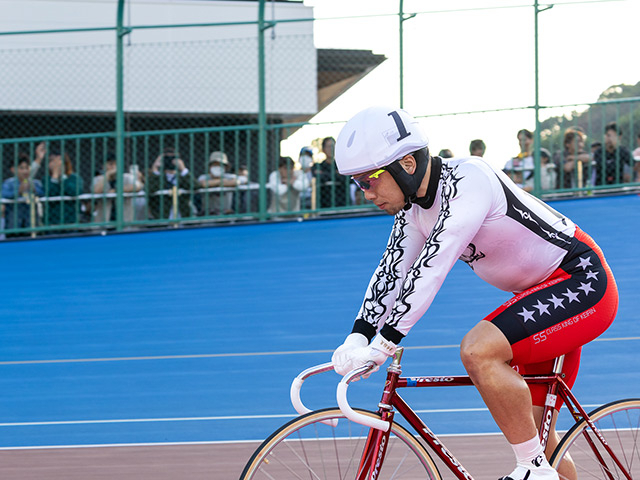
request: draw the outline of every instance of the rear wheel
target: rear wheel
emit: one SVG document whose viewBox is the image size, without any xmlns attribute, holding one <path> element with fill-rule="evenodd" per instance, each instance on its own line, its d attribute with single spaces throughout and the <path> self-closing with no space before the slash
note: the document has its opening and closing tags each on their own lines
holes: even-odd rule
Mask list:
<svg viewBox="0 0 640 480">
<path fill-rule="evenodd" d="M 640 479 L 640 399 L 629 399 L 616 401 L 600 407 L 591 412 L 589 416 L 599 430 L 616 457 L 632 479 Z M 562 461 L 569 458 L 574 462 L 578 479 L 600 479 L 615 480 L 627 478 L 622 470 L 614 461 L 585 420 L 581 420 L 572 427 L 561 440 L 551 458 L 550 462 L 553 467 L 560 470 Z M 571 477 L 560 474 L 560 478 L 564 480 Z"/>
<path fill-rule="evenodd" d="M 239 480 L 274 480 L 293 479 L 326 480 L 344 480 L 356 478 L 365 443 L 370 429 L 347 419 L 339 409 L 333 408 L 311 412 L 295 419 L 281 427 L 260 445 L 248 462 Z M 403 427 L 393 422 L 386 455 L 378 477 L 379 480 L 442 480 L 433 461 L 420 442 Z M 379 418 L 375 413 L 356 409 L 359 413 L 369 416 Z M 333 426 L 322 423 L 338 420 L 337 425 Z"/>
</svg>

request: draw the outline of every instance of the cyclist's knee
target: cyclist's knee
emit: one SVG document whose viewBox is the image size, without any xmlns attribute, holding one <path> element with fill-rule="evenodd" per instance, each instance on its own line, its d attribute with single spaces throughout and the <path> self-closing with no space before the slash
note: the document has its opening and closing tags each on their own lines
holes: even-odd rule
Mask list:
<svg viewBox="0 0 640 480">
<path fill-rule="evenodd" d="M 478 324 L 466 334 L 461 343 L 460 352 L 462 363 L 470 374 L 474 371 L 481 369 L 489 362 L 507 362 L 511 360 L 512 355 L 511 346 L 500 330 L 489 322 L 483 321 Z"/>
</svg>

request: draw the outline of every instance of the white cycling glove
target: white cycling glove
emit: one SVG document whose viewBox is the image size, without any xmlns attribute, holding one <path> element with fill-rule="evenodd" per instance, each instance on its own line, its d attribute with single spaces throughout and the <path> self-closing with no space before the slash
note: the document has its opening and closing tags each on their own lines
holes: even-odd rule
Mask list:
<svg viewBox="0 0 640 480">
<path fill-rule="evenodd" d="M 378 370 L 381 365 L 391 356 L 395 353 L 397 346 L 380 335 L 377 335 L 369 345 L 366 336 L 359 333 L 352 333 L 345 339 L 344 343 L 335 350 L 332 357 L 332 363 L 337 374 L 344 375 L 357 368 L 364 366 L 367 362 L 372 361 L 377 365 L 369 374 L 362 376 L 366 378 L 372 373 Z"/>
</svg>

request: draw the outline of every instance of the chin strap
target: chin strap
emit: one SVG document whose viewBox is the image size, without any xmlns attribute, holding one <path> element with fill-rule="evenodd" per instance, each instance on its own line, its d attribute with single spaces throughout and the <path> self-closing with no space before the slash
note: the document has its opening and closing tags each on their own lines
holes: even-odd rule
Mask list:
<svg viewBox="0 0 640 480">
<path fill-rule="evenodd" d="M 405 205 L 404 209 L 407 210 L 411 207 L 411 203 L 414 203 L 425 209 L 428 209 L 432 207 L 435 200 L 441 173 L 442 161 L 440 157 L 435 156 L 431 158 L 431 169 L 426 193 L 424 197 L 416 198 L 415 195 L 410 200 L 410 202 Z"/>
</svg>

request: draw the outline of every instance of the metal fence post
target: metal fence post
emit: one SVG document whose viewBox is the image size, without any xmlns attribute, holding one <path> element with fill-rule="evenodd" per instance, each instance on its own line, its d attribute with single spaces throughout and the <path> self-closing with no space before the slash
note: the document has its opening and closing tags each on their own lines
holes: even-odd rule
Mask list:
<svg viewBox="0 0 640 480">
<path fill-rule="evenodd" d="M 403 0 L 399 0 L 399 90 L 400 108 L 404 108 L 404 92 L 403 69 L 403 27 L 404 21 Z"/>
<path fill-rule="evenodd" d="M 535 92 L 535 103 L 534 107 L 535 115 L 534 146 L 534 187 L 533 194 L 539 198 L 541 195 L 541 174 L 540 153 L 541 139 L 539 113 L 539 86 L 538 63 L 539 46 L 538 39 L 538 14 L 539 16 L 538 0 L 534 0 L 534 66 L 535 70 L 534 74 Z"/>
<path fill-rule="evenodd" d="M 266 168 L 266 110 L 265 87 L 265 56 L 264 33 L 269 26 L 265 26 L 264 14 L 265 6 L 265 0 L 259 0 L 258 29 L 258 129 L 258 138 L 259 192 L 259 219 L 263 222 L 266 218 L 267 203 L 266 186 L 266 179 L 267 175 Z"/>
<path fill-rule="evenodd" d="M 399 70 L 399 84 L 400 108 L 404 108 L 404 22 L 416 16 L 415 12 L 405 17 L 403 5 L 404 1 L 403 0 L 399 0 Z"/>
<path fill-rule="evenodd" d="M 539 46 L 538 29 L 539 13 L 540 13 L 553 7 L 553 5 L 548 5 L 543 8 L 539 8 L 539 0 L 534 0 L 534 60 L 535 70 L 534 74 L 535 82 L 535 106 L 534 104 L 535 116 L 534 147 L 534 187 L 533 194 L 538 197 L 542 196 L 541 176 L 542 176 L 540 155 L 541 141 L 540 123 L 539 114 L 540 109 L 539 98 Z"/>
<path fill-rule="evenodd" d="M 116 45 L 116 108 L 115 117 L 116 163 L 117 167 L 116 184 L 116 227 L 117 231 L 121 231 L 124 226 L 124 222 L 123 209 L 124 205 L 123 198 L 124 191 L 123 186 L 124 164 L 124 138 L 123 85 L 123 54 L 124 36 L 128 34 L 130 30 L 123 28 L 124 6 L 125 0 L 119 0 L 117 12 Z"/>
</svg>

